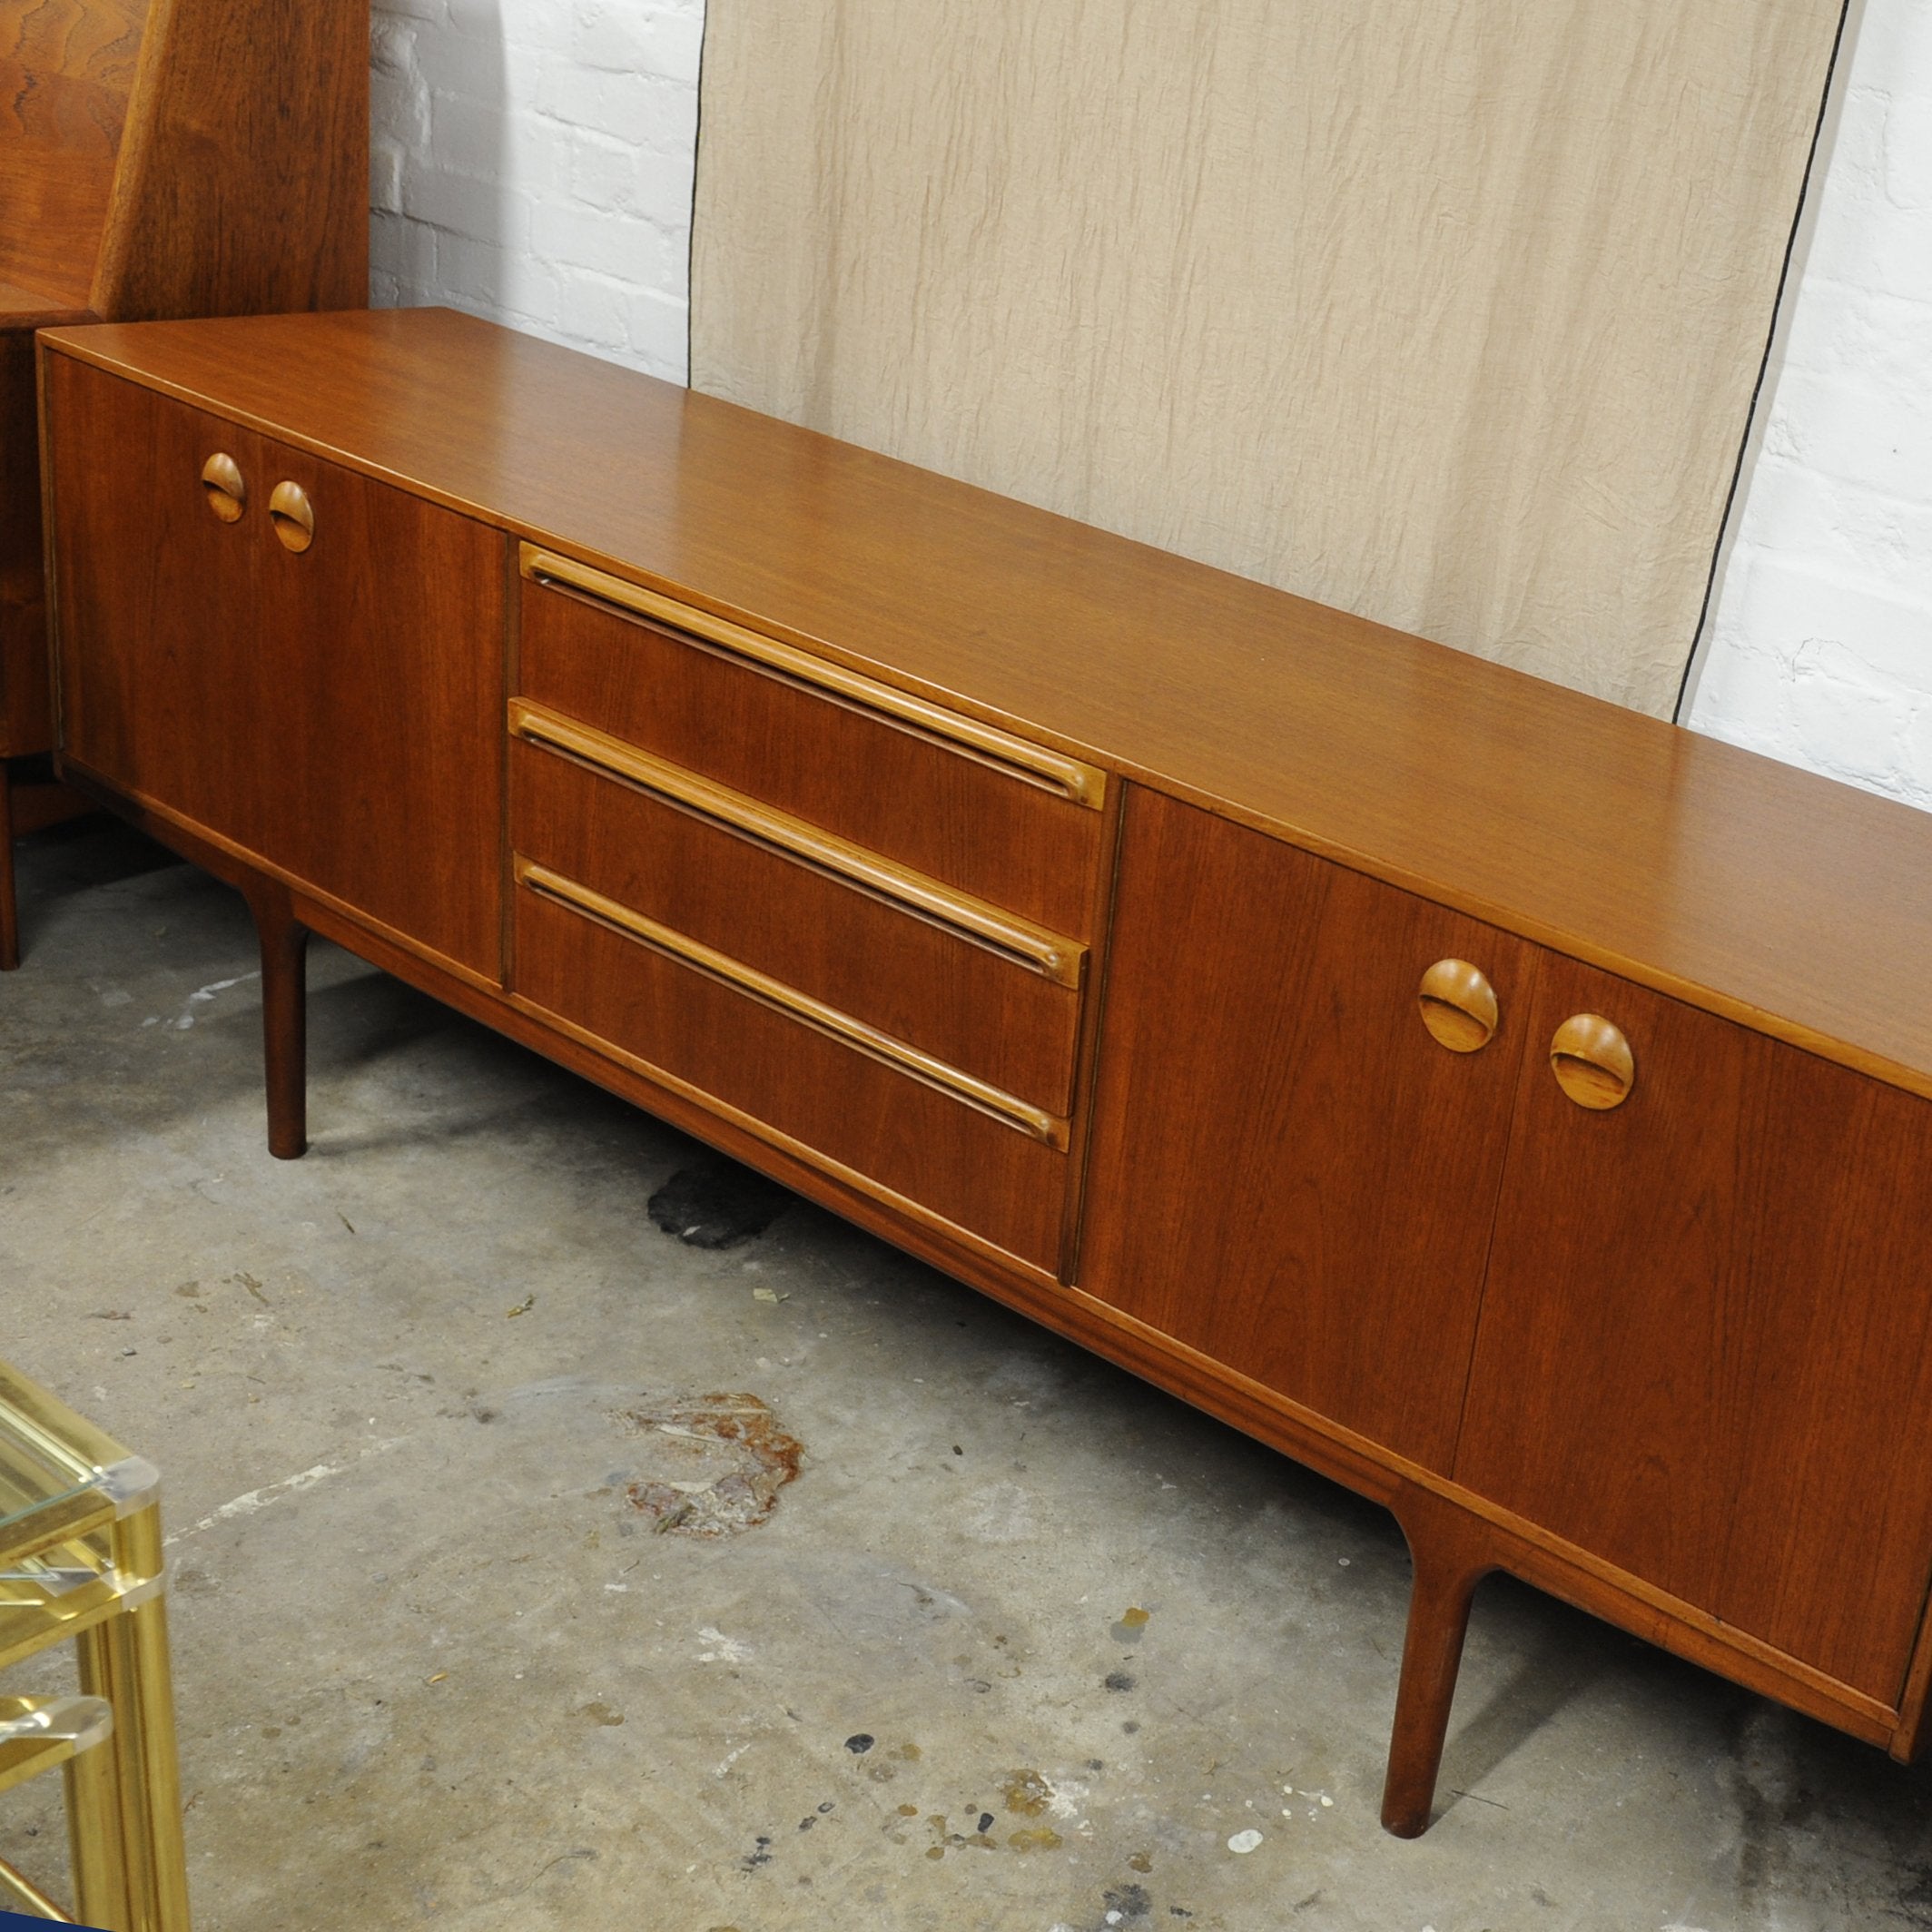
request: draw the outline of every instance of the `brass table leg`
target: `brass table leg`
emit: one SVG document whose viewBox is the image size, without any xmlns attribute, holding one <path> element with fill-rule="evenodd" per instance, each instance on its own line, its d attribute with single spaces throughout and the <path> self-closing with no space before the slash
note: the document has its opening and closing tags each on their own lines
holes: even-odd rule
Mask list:
<svg viewBox="0 0 1932 1932">
<path fill-rule="evenodd" d="M 73 1758 L 64 1768 L 75 1917 L 82 1925 L 105 1927 L 119 1927 L 132 1922 L 123 1838 L 118 1769 L 113 1740 Z M 84 1657 L 89 1634 L 81 1639 L 83 1681 L 91 1674 Z"/>
<path fill-rule="evenodd" d="M 104 1827 L 84 1846 L 79 1834 L 91 1828 L 75 1824 L 75 1878 L 82 1895 L 84 1920 L 124 1932 L 190 1932 L 177 1744 L 172 1707 L 165 1598 L 159 1592 L 75 1638 L 81 1690 L 109 1700 L 114 1714 L 114 1732 L 107 1746 L 113 1790 Z M 152 1504 L 120 1521 L 114 1528 L 115 1564 L 129 1575 L 160 1575 L 162 1562 L 159 1508 Z M 89 1889 L 112 1894 L 118 1879 L 122 1891 L 121 1917 L 95 1916 Z"/>
</svg>

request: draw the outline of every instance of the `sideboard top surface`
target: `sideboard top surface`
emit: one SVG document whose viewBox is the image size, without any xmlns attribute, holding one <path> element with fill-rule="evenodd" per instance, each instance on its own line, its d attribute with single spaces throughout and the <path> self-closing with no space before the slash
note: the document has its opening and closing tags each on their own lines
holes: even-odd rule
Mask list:
<svg viewBox="0 0 1932 1932">
<path fill-rule="evenodd" d="M 47 345 L 1009 727 L 1046 739 L 1221 813 L 1921 1092 L 1932 1095 L 1932 816 L 1327 607 L 448 310 L 412 310 L 100 326 L 47 333 Z"/>
</svg>

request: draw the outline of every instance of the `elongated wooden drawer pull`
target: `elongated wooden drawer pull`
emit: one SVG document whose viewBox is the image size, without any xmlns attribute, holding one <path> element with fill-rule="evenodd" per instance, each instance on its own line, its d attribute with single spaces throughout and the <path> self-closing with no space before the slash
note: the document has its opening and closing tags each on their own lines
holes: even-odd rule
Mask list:
<svg viewBox="0 0 1932 1932">
<path fill-rule="evenodd" d="M 1432 1036 L 1445 1048 L 1459 1054 L 1478 1051 L 1493 1037 L 1500 1019 L 1498 1000 L 1490 981 L 1479 969 L 1465 961 L 1452 958 L 1436 961 L 1424 975 L 1418 993 L 1423 1021 Z"/>
<path fill-rule="evenodd" d="M 275 486 L 269 501 L 269 514 L 275 534 L 286 548 L 294 553 L 305 552 L 313 542 L 315 525 L 313 509 L 306 492 L 297 484 L 284 480 Z"/>
<path fill-rule="evenodd" d="M 671 801 L 787 855 L 860 886 L 1010 957 L 1015 964 L 1066 987 L 1080 986 L 1088 947 L 1014 915 L 596 730 L 515 698 L 508 708 L 511 732 L 527 744 L 564 754 L 595 770 Z"/>
<path fill-rule="evenodd" d="M 890 719 L 1084 807 L 1099 810 L 1105 800 L 1106 774 L 1102 770 L 951 711 L 812 654 L 584 564 L 526 544 L 519 550 L 521 576 L 537 584 L 559 586 L 631 613 L 650 617 L 713 646 Z"/>
<path fill-rule="evenodd" d="M 1582 1108 L 1605 1111 L 1622 1105 L 1630 1096 L 1634 1085 L 1634 1059 L 1626 1037 L 1612 1021 L 1592 1012 L 1568 1019 L 1555 1032 L 1549 1053 L 1553 1075 L 1566 1095 Z"/>
<path fill-rule="evenodd" d="M 201 471 L 201 479 L 210 508 L 219 520 L 231 524 L 240 519 L 246 507 L 247 490 L 244 478 L 235 459 L 225 452 L 216 452 L 208 458 Z"/>
<path fill-rule="evenodd" d="M 518 884 L 615 929 L 788 1015 L 902 1072 L 941 1090 L 1032 1138 L 1061 1150 L 1068 1146 L 1069 1122 L 875 1028 L 860 1020 L 586 887 L 519 856 L 514 862 Z"/>
</svg>

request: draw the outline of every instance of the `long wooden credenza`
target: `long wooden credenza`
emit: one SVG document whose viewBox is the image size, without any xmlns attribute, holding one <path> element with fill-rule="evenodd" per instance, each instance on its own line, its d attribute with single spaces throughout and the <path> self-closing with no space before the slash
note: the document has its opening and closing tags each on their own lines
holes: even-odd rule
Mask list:
<svg viewBox="0 0 1932 1932">
<path fill-rule="evenodd" d="M 1474 1585 L 1499 1568 L 1907 1759 L 1926 1718 L 1932 1545 L 1932 818 L 1376 626 L 454 313 L 427 310 L 57 330 L 40 339 L 63 770 L 251 896 L 262 939 L 271 1148 L 302 1151 L 302 944 L 319 932 L 1396 1512 L 1416 1567 L 1383 1816 L 1402 1835 L 1425 1827 Z"/>
</svg>

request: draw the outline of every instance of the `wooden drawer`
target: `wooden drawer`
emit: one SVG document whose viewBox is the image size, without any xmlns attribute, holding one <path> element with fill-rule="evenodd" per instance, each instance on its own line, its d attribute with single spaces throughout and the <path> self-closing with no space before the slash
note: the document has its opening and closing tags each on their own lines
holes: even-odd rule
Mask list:
<svg viewBox="0 0 1932 1932">
<path fill-rule="evenodd" d="M 1101 839 L 1105 776 L 1099 771 L 557 555 L 524 546 L 519 690 L 527 697 L 1055 931 L 1089 941 Z"/>
<path fill-rule="evenodd" d="M 513 703 L 511 840 L 515 853 L 787 984 L 1047 1112 L 1063 1119 L 1070 1111 L 1086 949 L 917 875 L 552 714 Z"/>
<path fill-rule="evenodd" d="M 615 923 L 622 913 L 580 886 L 541 870 L 521 867 L 515 898 L 518 984 L 520 1000 L 732 1111 L 799 1154 L 872 1190 L 898 1198 L 1050 1272 L 1058 1269 L 1067 1162 L 1063 1152 L 1030 1129 L 880 1060 Z"/>
</svg>

